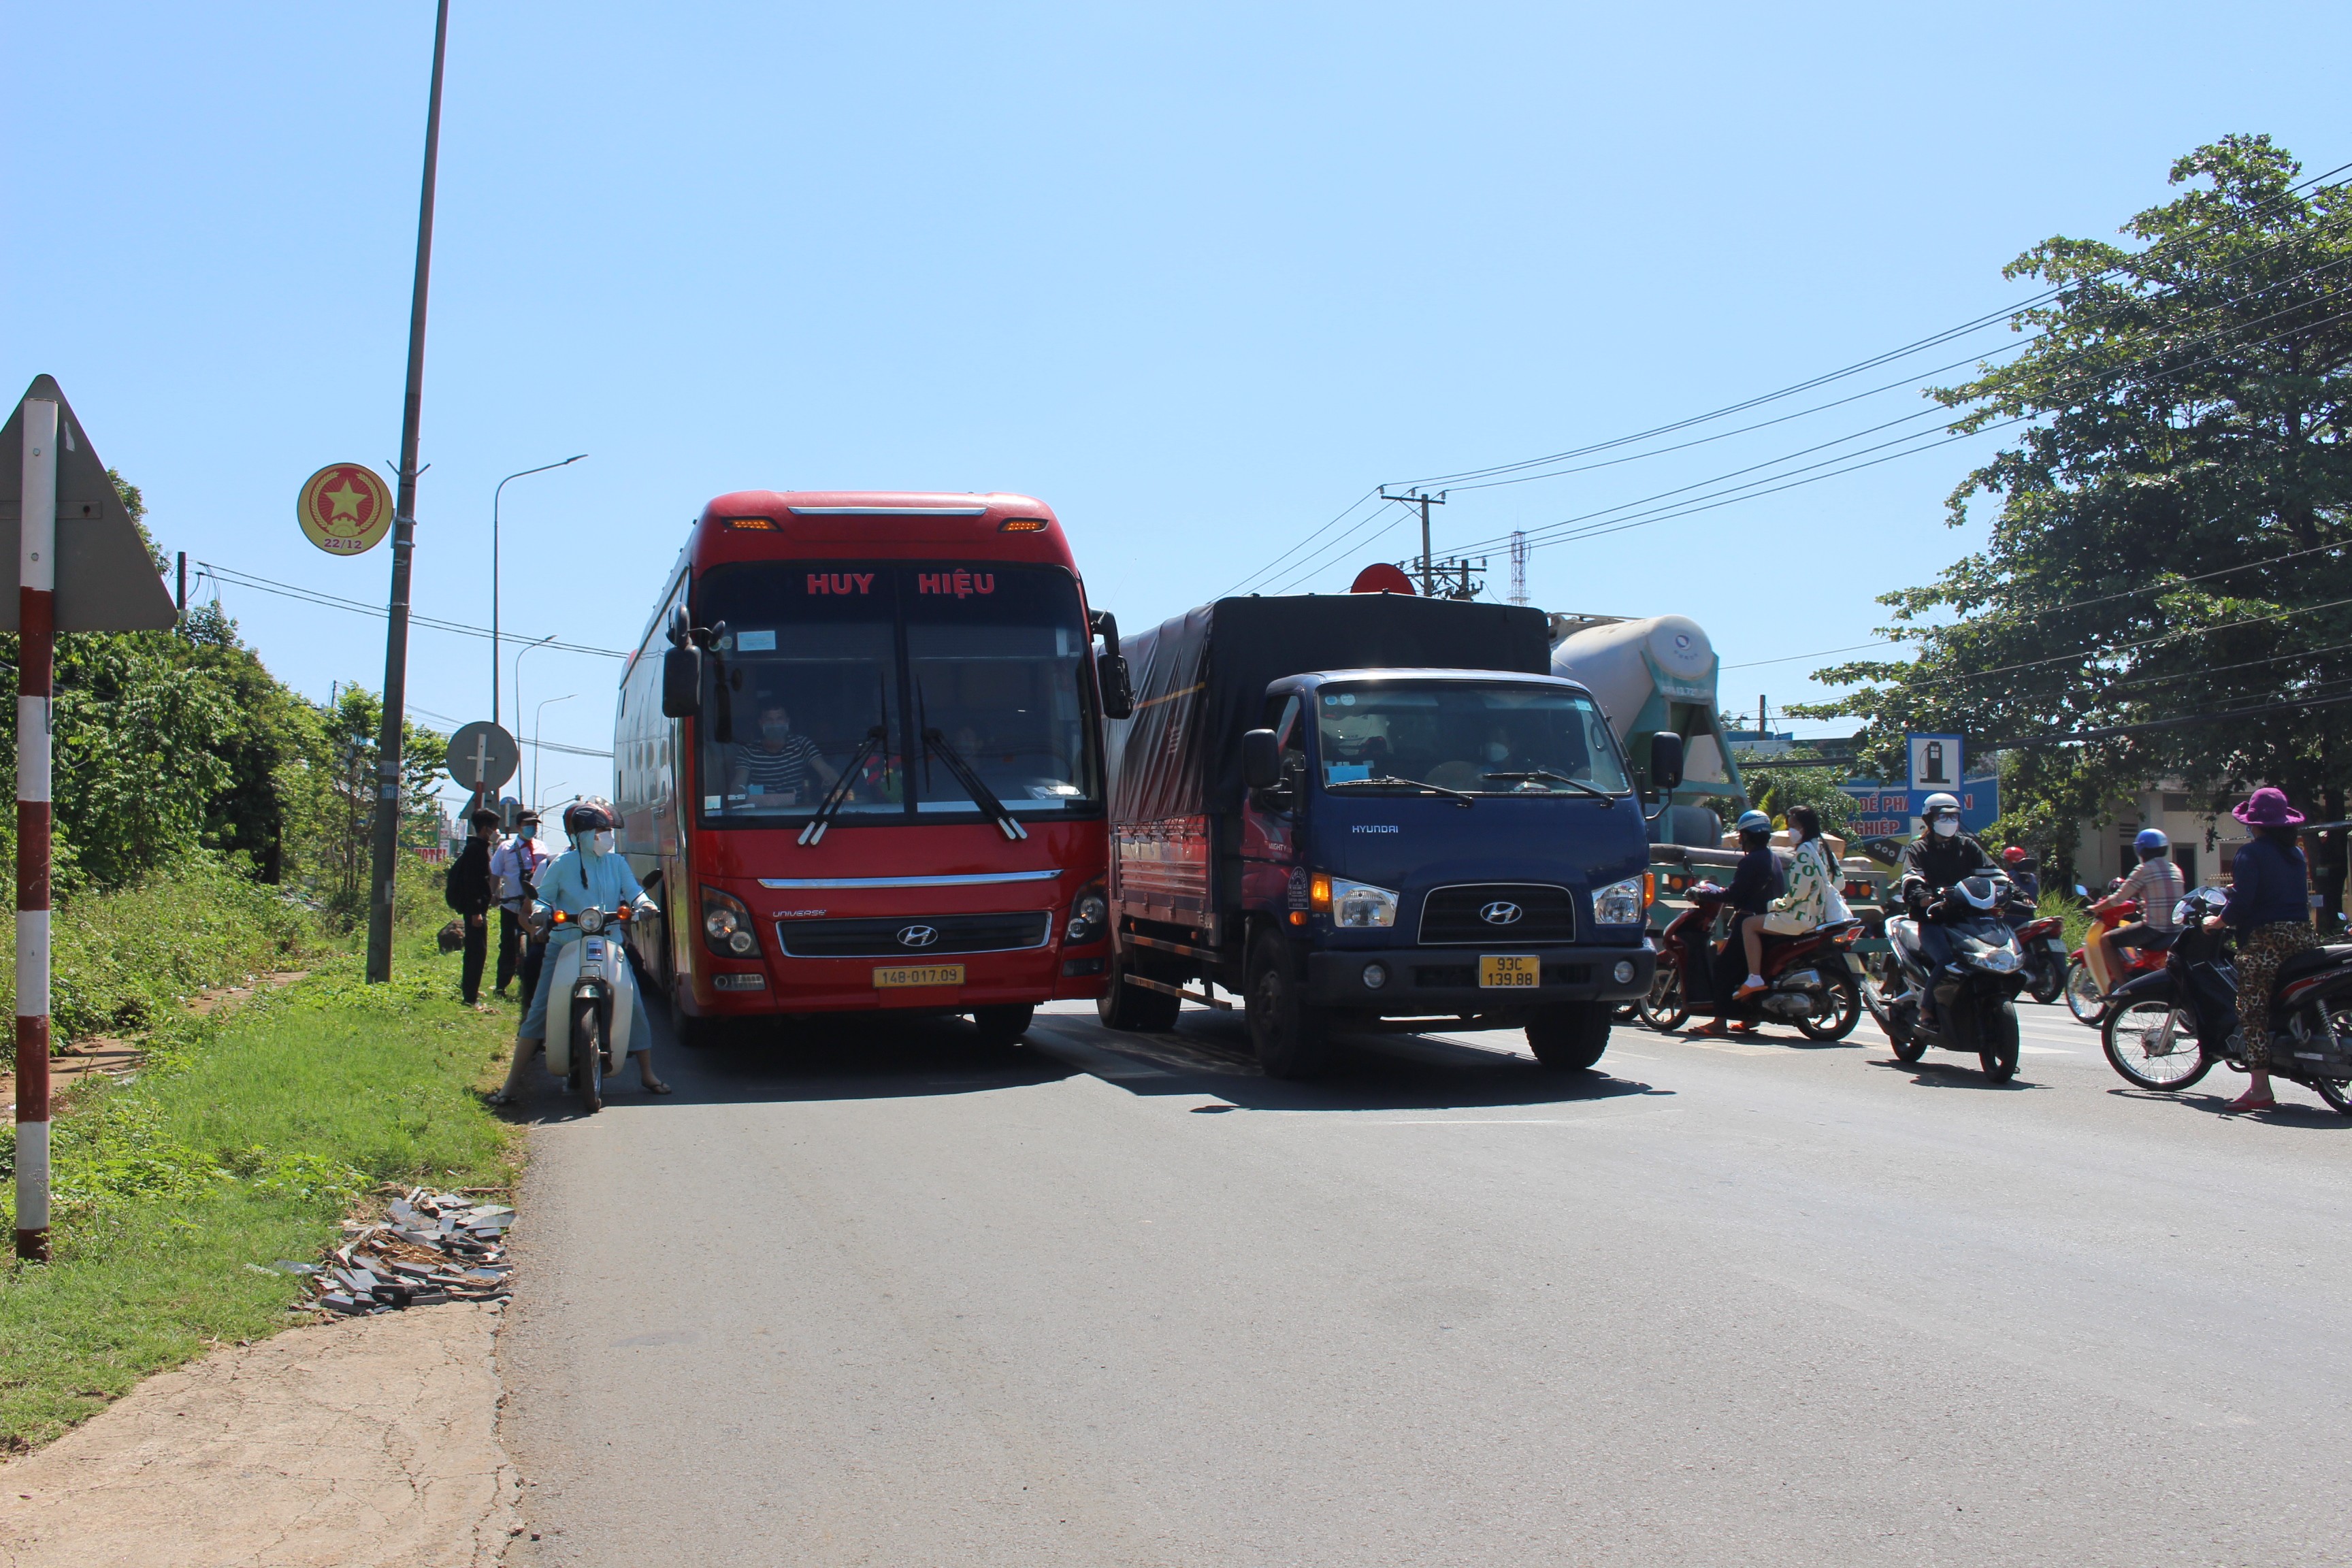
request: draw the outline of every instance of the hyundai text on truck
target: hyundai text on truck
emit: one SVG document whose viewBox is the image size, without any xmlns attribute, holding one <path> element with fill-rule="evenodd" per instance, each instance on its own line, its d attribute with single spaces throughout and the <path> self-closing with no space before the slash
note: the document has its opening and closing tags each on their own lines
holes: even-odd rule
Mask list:
<svg viewBox="0 0 2352 1568">
<path fill-rule="evenodd" d="M 1213 986 L 1242 996 L 1253 1046 L 1269 1074 L 1302 1077 L 1327 1064 L 1336 1032 L 1444 1027 L 1520 1028 L 1546 1067 L 1586 1069 L 1606 1050 L 1612 1008 L 1646 993 L 1654 958 L 1644 940 L 1649 822 L 1611 722 L 1585 687 L 1550 674 L 1547 618 L 1535 609 L 1381 594 L 1219 599 L 1122 644 L 1134 688 L 1133 715 L 1110 726 L 1112 977 L 1097 1005 L 1113 1028 L 1167 1029 L 1185 998 L 1220 1007 Z M 1657 736 L 1645 770 L 1652 790 L 1671 790 L 1680 778 L 1681 737 Z"/>
</svg>

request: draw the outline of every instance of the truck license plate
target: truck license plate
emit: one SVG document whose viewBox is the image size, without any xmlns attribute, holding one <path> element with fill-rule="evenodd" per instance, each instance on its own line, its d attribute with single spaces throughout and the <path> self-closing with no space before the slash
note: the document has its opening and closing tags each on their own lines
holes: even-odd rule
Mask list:
<svg viewBox="0 0 2352 1568">
<path fill-rule="evenodd" d="M 1481 955 L 1479 984 L 1483 988 L 1535 988 L 1540 984 L 1540 960 L 1536 955 Z"/>
<path fill-rule="evenodd" d="M 959 964 L 943 965 L 878 967 L 873 972 L 873 985 L 877 988 L 893 988 L 961 985 L 965 978 L 965 966 Z"/>
</svg>

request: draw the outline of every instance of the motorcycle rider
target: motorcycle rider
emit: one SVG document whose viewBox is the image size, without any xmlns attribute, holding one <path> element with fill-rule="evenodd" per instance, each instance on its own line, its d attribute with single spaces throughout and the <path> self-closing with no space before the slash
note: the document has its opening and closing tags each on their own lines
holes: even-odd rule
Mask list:
<svg viewBox="0 0 2352 1568">
<path fill-rule="evenodd" d="M 1705 967 L 1712 970 L 1712 989 L 1716 1016 L 1712 1022 L 1688 1031 L 1695 1037 L 1717 1037 L 1729 1032 L 1728 1010 L 1744 955 L 1741 934 L 1744 922 L 1751 917 L 1761 918 L 1783 888 L 1784 878 L 1769 845 L 1773 831 L 1770 818 L 1759 810 L 1744 812 L 1735 823 L 1743 857 L 1726 892 L 1726 903 L 1731 913 L 1728 938 L 1717 963 Z M 1686 963 L 1685 976 L 1700 973 L 1703 966 Z"/>
<path fill-rule="evenodd" d="M 2141 907 L 2140 920 L 2108 932 L 2085 950 L 2085 961 L 2104 997 L 2125 969 L 2124 948 L 2160 950 L 2169 947 L 2179 933 L 2174 910 L 2186 892 L 2184 875 L 2170 858 L 2169 840 L 2160 829 L 2146 828 L 2138 831 L 2134 843 L 2141 862 L 2115 891 L 2090 906 L 2093 913 L 2104 913 L 2119 904 L 2137 901 Z"/>
<path fill-rule="evenodd" d="M 1970 876 L 1999 869 L 1977 838 L 1961 831 L 1959 802 L 1948 793 L 1930 794 L 1922 805 L 1923 832 L 1905 848 L 1901 860 L 1903 899 L 1918 927 L 1922 954 L 1930 972 L 1930 983 L 1923 988 L 1919 1014 L 1922 1026 L 1937 1028 L 1933 978 L 1955 958 L 1950 935 L 1943 924 L 1947 890 Z"/>
<path fill-rule="evenodd" d="M 584 799 L 566 807 L 562 823 L 572 847 L 548 868 L 530 913 L 534 925 L 544 926 L 556 910 L 572 917 L 592 907 L 615 912 L 626 906 L 634 916 L 657 913 L 623 857 L 613 849 L 618 815 L 603 800 Z M 493 1098 L 493 1103 L 509 1104 L 520 1094 L 530 1061 L 544 1047 L 551 986 L 559 967 L 554 957 L 563 946 L 584 937 L 577 924 L 566 923 L 549 931 L 547 956 L 541 968 L 539 983 L 519 1029 L 513 1058 L 504 1089 Z M 669 1094 L 672 1089 L 654 1074 L 650 1051 L 652 1035 L 639 990 L 633 987 L 629 1040 L 644 1089 L 651 1094 Z"/>
</svg>

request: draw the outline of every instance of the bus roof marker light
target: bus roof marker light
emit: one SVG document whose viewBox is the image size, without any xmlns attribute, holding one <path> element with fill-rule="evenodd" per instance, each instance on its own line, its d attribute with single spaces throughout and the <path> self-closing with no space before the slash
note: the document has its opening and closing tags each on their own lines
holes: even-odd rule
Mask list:
<svg viewBox="0 0 2352 1568">
<path fill-rule="evenodd" d="M 1046 521 L 1042 518 L 1009 518 L 1000 524 L 1000 531 L 1010 532 L 1034 532 L 1044 531 L 1048 525 Z"/>
<path fill-rule="evenodd" d="M 731 531 L 773 531 L 778 528 L 773 520 L 766 517 L 734 517 L 724 519 L 725 526 Z"/>
</svg>

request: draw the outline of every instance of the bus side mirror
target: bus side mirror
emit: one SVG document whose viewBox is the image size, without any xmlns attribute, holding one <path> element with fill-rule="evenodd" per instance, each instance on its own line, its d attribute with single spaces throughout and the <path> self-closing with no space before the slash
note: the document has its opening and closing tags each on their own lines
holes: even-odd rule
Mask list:
<svg viewBox="0 0 2352 1568">
<path fill-rule="evenodd" d="M 669 647 L 663 656 L 662 714 L 667 719 L 690 718 L 699 715 L 703 652 L 689 641 Z"/>
<path fill-rule="evenodd" d="M 1681 784 L 1684 777 L 1685 757 L 1684 738 L 1674 732 L 1659 732 L 1652 735 L 1649 774 L 1651 787 L 1661 792 L 1670 792 Z"/>
<path fill-rule="evenodd" d="M 1129 668 L 1124 657 L 1114 649 L 1098 655 L 1097 661 L 1097 678 L 1104 714 L 1109 720 L 1126 720 L 1133 714 L 1133 700 Z"/>
<path fill-rule="evenodd" d="M 1253 729 L 1244 733 L 1242 742 L 1242 770 L 1245 784 L 1252 790 L 1272 790 L 1280 784 L 1282 778 L 1280 739 L 1272 729 Z"/>
</svg>

